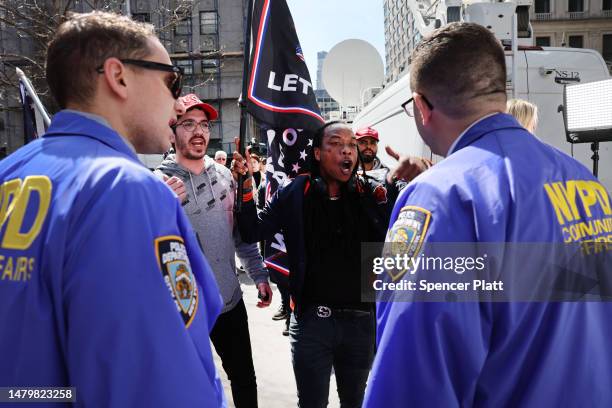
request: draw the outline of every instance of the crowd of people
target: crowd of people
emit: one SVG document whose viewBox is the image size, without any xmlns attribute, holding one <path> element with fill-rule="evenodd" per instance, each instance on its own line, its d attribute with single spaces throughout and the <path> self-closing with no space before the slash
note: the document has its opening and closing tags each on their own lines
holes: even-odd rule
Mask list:
<svg viewBox="0 0 612 408">
<path fill-rule="evenodd" d="M 386 167 L 378 157 L 379 132 L 372 126 L 354 131 L 349 124 L 336 120 L 322 125 L 313 137 L 310 168 L 265 200 L 265 158 L 256 154 L 232 152 L 230 165 L 225 151 L 208 156 L 211 122 L 218 118 L 217 111 L 194 94 L 181 96 L 181 75 L 150 26 L 110 12 L 76 13 L 60 25 L 48 49 L 45 75 L 60 108 L 46 134 L 0 162 L 1 199 L 0 216 L 0 387 L 75 387 L 77 406 L 151 406 L 220 407 L 228 405 L 212 356 L 211 342 L 231 383 L 232 401 L 236 408 L 266 406 L 258 397 L 247 313 L 237 273 L 236 257 L 257 288 L 260 308 L 270 306 L 273 294 L 259 245 L 282 229 L 290 268 L 289 284 L 279 286 L 283 303 L 274 318 L 286 322 L 299 407 L 327 407 L 332 369 L 341 407 L 470 406 L 606 406 L 612 404 L 609 304 L 605 302 L 487 303 L 364 301 L 360 251 L 364 242 L 391 242 L 415 249 L 432 242 L 564 242 L 563 217 L 577 221 L 612 218 L 609 192 L 591 197 L 585 187 L 574 194 L 590 204 L 559 213 L 560 189 L 572 181 L 599 183 L 584 166 L 536 139 L 537 109 L 526 101 L 507 101 L 504 50 L 489 30 L 473 23 L 451 23 L 430 33 L 413 52 L 410 76 L 411 98 L 402 105 L 432 153 L 444 158 L 434 165 L 431 158 L 407 156 L 385 147 L 395 165 Z M 136 153 L 162 153 L 174 149 L 153 173 L 139 163 Z M 243 200 L 240 212 L 235 210 L 235 199 Z M 238 183 L 242 183 L 242 197 L 236 197 Z M 587 239 L 603 238 L 594 232 Z"/>
</svg>

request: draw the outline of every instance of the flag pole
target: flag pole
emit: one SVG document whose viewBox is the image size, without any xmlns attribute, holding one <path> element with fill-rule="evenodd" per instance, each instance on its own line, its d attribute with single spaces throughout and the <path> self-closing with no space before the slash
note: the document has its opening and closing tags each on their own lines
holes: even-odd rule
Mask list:
<svg viewBox="0 0 612 408">
<path fill-rule="evenodd" d="M 250 54 L 251 32 L 253 9 L 253 0 L 249 0 L 247 8 L 247 17 L 244 41 L 242 89 L 240 101 L 240 119 L 239 142 L 239 153 L 244 157 L 246 149 L 246 136 L 247 114 L 247 108 L 246 101 L 248 89 L 248 74 L 250 63 Z M 236 197 L 236 204 L 235 206 L 236 212 L 240 212 L 242 207 L 243 193 L 243 177 L 239 174 L 238 185 L 238 189 Z"/>
<path fill-rule="evenodd" d="M 38 97 L 37 93 L 34 90 L 29 80 L 25 74 L 20 68 L 16 68 L 16 72 L 20 81 L 24 84 L 25 87 L 42 117 L 45 125 L 47 128 L 50 124 L 50 118 L 44 106 Z"/>
</svg>

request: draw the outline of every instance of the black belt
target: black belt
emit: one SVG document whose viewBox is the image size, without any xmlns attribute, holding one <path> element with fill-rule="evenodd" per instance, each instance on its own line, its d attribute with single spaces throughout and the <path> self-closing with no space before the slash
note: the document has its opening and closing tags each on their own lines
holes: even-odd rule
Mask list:
<svg viewBox="0 0 612 408">
<path fill-rule="evenodd" d="M 338 317 L 363 317 L 372 316 L 372 312 L 358 309 L 342 308 L 333 308 L 322 305 L 314 306 L 316 315 L 321 318 Z"/>
</svg>

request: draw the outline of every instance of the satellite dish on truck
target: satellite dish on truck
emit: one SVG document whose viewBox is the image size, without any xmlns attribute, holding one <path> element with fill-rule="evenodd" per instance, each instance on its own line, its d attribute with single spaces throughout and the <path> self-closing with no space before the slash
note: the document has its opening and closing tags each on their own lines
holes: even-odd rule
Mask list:
<svg viewBox="0 0 612 408">
<path fill-rule="evenodd" d="M 371 88 L 381 87 L 384 79 L 384 68 L 382 59 L 375 47 L 363 40 L 355 39 L 349 39 L 336 44 L 330 51 L 324 61 L 322 69 L 322 77 L 325 88 L 331 97 L 343 106 L 361 106 L 363 93 Z"/>
</svg>

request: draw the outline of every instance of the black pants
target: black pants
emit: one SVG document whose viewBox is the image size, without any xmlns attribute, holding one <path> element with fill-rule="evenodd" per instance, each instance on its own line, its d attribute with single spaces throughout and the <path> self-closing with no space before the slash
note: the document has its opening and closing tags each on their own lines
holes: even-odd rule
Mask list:
<svg viewBox="0 0 612 408">
<path fill-rule="evenodd" d="M 335 371 L 338 394 L 342 408 L 361 408 L 367 380 L 374 356 L 375 340 L 375 318 L 373 313 L 363 316 L 352 316 L 332 314 L 328 317 L 320 317 L 315 308 L 310 307 L 301 312 L 299 318 L 292 314 L 289 332 L 291 337 L 292 360 L 296 381 L 300 408 L 327 408 L 332 365 Z"/>
<path fill-rule="evenodd" d="M 244 408 L 257 407 L 257 391 L 256 378 L 253 363 L 248 324 L 248 318 L 243 299 L 231 310 L 220 315 L 217 320 L 211 332 L 210 337 L 217 353 L 221 359 L 223 367 L 231 383 L 233 401 L 236 408 Z"/>
<path fill-rule="evenodd" d="M 282 306 L 286 311 L 290 311 L 290 301 L 289 280 L 287 276 L 271 268 L 268 269 L 271 281 L 276 284 L 281 296 Z"/>
</svg>

